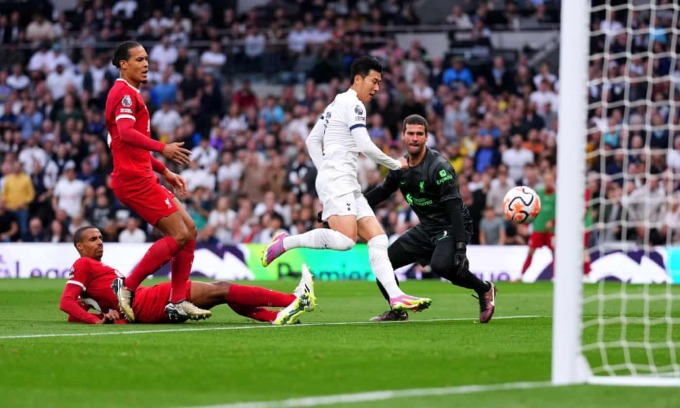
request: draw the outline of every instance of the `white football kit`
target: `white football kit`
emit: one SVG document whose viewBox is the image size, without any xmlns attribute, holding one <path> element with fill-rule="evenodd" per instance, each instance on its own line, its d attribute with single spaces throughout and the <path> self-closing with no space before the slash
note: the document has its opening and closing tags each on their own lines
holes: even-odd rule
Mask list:
<svg viewBox="0 0 680 408">
<path fill-rule="evenodd" d="M 374 214 L 363 195 L 358 180 L 358 154 L 362 153 L 375 162 L 396 171 L 401 168 L 400 162 L 386 155 L 372 142 L 366 128 L 366 110 L 364 104 L 358 99 L 356 91 L 350 89 L 345 92 L 337 95 L 332 103 L 328 105 L 308 136 L 306 143 L 311 158 L 318 171 L 316 182 L 316 189 L 323 206 L 322 218 L 326 220 L 333 215 L 355 215 L 360 219 Z"/>
</svg>

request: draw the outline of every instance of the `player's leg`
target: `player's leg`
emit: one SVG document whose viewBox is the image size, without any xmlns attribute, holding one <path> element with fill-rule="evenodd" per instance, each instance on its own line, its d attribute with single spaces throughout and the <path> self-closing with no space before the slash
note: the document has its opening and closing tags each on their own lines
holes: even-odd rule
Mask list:
<svg viewBox="0 0 680 408">
<path fill-rule="evenodd" d="M 185 243 L 176 254 L 171 263 L 171 279 L 172 291 L 166 307 L 168 315 L 171 319 L 179 316 L 197 320 L 211 317 L 212 313 L 208 310 L 200 308 L 188 300 L 183 290 L 190 276 L 194 255 L 196 240 L 197 230 L 193 221 L 180 201 L 168 191 L 168 198 L 172 199 L 178 210 L 170 216 L 162 218 L 157 225 L 160 230 L 170 236 L 174 236 L 179 242 L 184 241 Z"/>
<path fill-rule="evenodd" d="M 330 249 L 343 251 L 351 249 L 355 245 L 357 234 L 356 209 L 354 194 L 350 193 L 339 197 L 329 198 L 322 202 L 324 208 L 322 218 L 328 221 L 330 229 L 324 228 L 315 229 L 302 234 L 292 236 L 284 232 L 277 234 L 272 241 L 264 250 L 262 256 L 262 265 L 266 266 L 288 250 L 296 248 Z"/>
<path fill-rule="evenodd" d="M 432 250 L 427 248 L 431 245 L 427 241 L 420 243 L 423 245 L 412 245 L 409 243 L 414 242 L 418 233 L 417 227 L 410 229 L 388 247 L 388 257 L 394 270 L 399 268 L 419 261 L 424 258 L 429 259 Z M 376 322 L 385 321 L 404 321 L 408 319 L 408 313 L 404 310 L 392 310 L 391 308 L 385 312 L 370 319 L 370 321 Z M 375 280 L 379 289 L 389 305 L 389 295 L 379 280 Z M 395 274 L 395 280 L 398 286 L 399 282 Z"/>
<path fill-rule="evenodd" d="M 477 294 L 480 306 L 480 323 L 487 323 L 491 318 L 495 310 L 495 300 L 496 288 L 494 284 L 490 282 L 481 280 L 467 269 L 461 271 L 454 267 L 455 242 L 450 235 L 443 238 L 435 240 L 436 244 L 430 264 L 433 272 L 451 282 L 455 285 L 474 290 Z"/>
<path fill-rule="evenodd" d="M 287 294 L 256 286 L 247 286 L 224 281 L 208 283 L 204 282 L 192 281 L 191 290 L 191 298 L 193 303 L 197 306 L 206 309 L 210 309 L 218 305 L 227 304 L 232 304 L 253 307 L 286 307 L 296 299 L 295 294 Z"/>
<path fill-rule="evenodd" d="M 431 299 L 411 296 L 404 293 L 397 284 L 395 280 L 394 271 L 389 260 L 387 248 L 388 244 L 388 240 L 386 235 L 365 199 L 360 193 L 356 198 L 358 214 L 358 234 L 367 241 L 369 254 L 369 260 L 373 273 L 383 286 L 390 298 L 390 306 L 396 310 L 407 310 L 420 311 L 429 307 L 431 303 Z"/>
<path fill-rule="evenodd" d="M 528 247 L 529 245 L 529 251 L 526 258 L 522 268 L 522 275 L 524 275 L 530 266 L 536 249 L 544 245 L 543 242 L 543 234 L 538 232 L 532 232 L 529 238 Z"/>
<path fill-rule="evenodd" d="M 162 230 L 167 235 L 153 243 L 128 277 L 124 279 L 124 284 L 114 284 L 114 291 L 119 301 L 121 310 L 126 317 L 131 322 L 135 320 L 132 308 L 133 294 L 143 280 L 173 258 L 181 248 L 190 238 L 190 232 L 183 223 L 173 196 L 169 191 L 157 183 L 142 183 L 113 190 L 122 203 L 132 209 L 146 221 Z"/>
</svg>

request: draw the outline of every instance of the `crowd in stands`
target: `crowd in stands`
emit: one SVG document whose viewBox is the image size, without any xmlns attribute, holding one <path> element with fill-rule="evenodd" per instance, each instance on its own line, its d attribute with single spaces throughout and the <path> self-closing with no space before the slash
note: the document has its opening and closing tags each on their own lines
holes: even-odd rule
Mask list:
<svg viewBox="0 0 680 408">
<path fill-rule="evenodd" d="M 103 112 L 108 90 L 118 74 L 109 59 L 118 41 L 135 39 L 145 46 L 150 56 L 149 82 L 141 90 L 150 112 L 153 136 L 162 141 L 183 141 L 192 152 L 192 163 L 184 168 L 167 165 L 186 179 L 191 193 L 183 200 L 199 231 L 198 242 L 224 244 L 268 242 L 279 228 L 298 234 L 317 227 L 316 214 L 320 210 L 315 191 L 315 170 L 305 150 L 304 139 L 327 103 L 349 87 L 348 68 L 355 57 L 369 53 L 383 61 L 383 87 L 368 108 L 368 129 L 375 144 L 396 157 L 404 152 L 399 139 L 402 118 L 417 112 L 430 121 L 429 145 L 447 156 L 456 171 L 462 194 L 477 227 L 472 243 L 492 244 L 526 244 L 529 228 L 504 222 L 500 203 L 506 191 L 516 185 L 540 186 L 542 173 L 555 166 L 559 82 L 554 62 L 531 66 L 527 54 L 508 59 L 498 53 L 484 67 L 471 67 L 460 56 L 432 55 L 417 41 L 400 48 L 390 27 L 419 25 L 418 13 L 410 1 L 272 1 L 270 5 L 238 14 L 233 2 L 168 0 L 161 2 L 79 0 L 76 7 L 63 13 L 26 15 L 16 12 L 0 15 L 0 40 L 4 56 L 0 62 L 0 241 L 67 242 L 78 227 L 89 224 L 99 227 L 108 242 L 143 242 L 158 239 L 157 233 L 117 201 L 108 187 L 112 164 Z M 643 52 L 638 58 L 594 59 L 589 76 L 610 80 L 590 88 L 590 102 L 607 101 L 610 107 L 590 111 L 594 131 L 589 132 L 590 168 L 611 175 L 611 181 L 591 176 L 592 197 L 609 199 L 594 207 L 594 220 L 619 221 L 625 216 L 648 220 L 648 201 L 634 198 L 657 192 L 653 188 L 676 188 L 680 159 L 670 145 L 680 146 L 666 124 L 679 122 L 671 101 L 677 100 L 676 59 L 669 57 L 651 59 Z M 488 46 L 492 28 L 519 29 L 519 21 L 554 21 L 556 2 L 544 0 L 501 1 L 503 21 L 490 20 L 498 1 L 459 1 L 442 23 L 445 30 L 470 30 L 473 37 Z M 678 45 L 668 27 L 679 18 L 659 12 L 651 22 L 646 15 L 636 14 L 637 30 L 647 24 L 649 33 L 632 36 L 621 28 L 628 15 L 607 14 L 594 19 L 592 27 L 603 31 L 591 41 L 594 52 L 631 52 L 631 43 L 645 51 L 650 35 L 657 53 Z M 418 221 L 399 193 L 376 213 L 390 236 L 401 233 Z M 668 239 L 680 226 L 680 204 L 665 205 L 665 194 L 659 194 L 657 240 Z M 380 183 L 386 171 L 363 159 L 359 176 L 365 190 Z M 630 84 L 622 75 L 665 76 L 668 81 Z M 621 235 L 620 222 L 600 225 L 602 240 Z M 655 106 L 622 104 L 623 97 L 644 98 L 651 90 Z M 650 235 L 639 222 L 623 238 L 633 240 Z M 281 91 L 263 94 L 255 90 L 260 82 L 277 85 Z M 621 175 L 624 169 L 635 174 L 632 184 Z M 661 149 L 653 156 L 642 151 L 649 146 Z M 612 154 L 596 155 L 601 144 Z M 654 129 L 643 127 L 647 114 Z M 660 177 L 643 177 L 647 169 Z M 621 148 L 641 149 L 632 155 Z"/>
</svg>

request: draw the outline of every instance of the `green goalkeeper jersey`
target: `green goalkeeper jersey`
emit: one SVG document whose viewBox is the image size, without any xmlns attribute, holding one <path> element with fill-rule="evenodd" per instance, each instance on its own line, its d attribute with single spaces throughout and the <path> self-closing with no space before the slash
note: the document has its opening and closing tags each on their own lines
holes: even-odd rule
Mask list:
<svg viewBox="0 0 680 408">
<path fill-rule="evenodd" d="M 532 224 L 534 232 L 554 232 L 554 224 L 552 228 L 548 229 L 546 225 L 549 221 L 555 220 L 555 214 L 556 192 L 554 191 L 549 194 L 546 193 L 545 188 L 540 188 L 536 190 L 541 202 L 541 210 L 535 219 Z"/>
</svg>

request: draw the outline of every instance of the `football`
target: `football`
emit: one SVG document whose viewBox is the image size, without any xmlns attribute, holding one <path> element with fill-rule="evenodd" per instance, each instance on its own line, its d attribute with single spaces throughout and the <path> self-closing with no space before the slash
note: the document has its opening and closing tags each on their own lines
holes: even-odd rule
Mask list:
<svg viewBox="0 0 680 408">
<path fill-rule="evenodd" d="M 522 224 L 527 224 L 532 222 L 541 210 L 541 203 L 538 194 L 532 189 L 526 186 L 517 186 L 508 191 L 505 196 L 503 202 L 505 217 L 515 223 Z"/>
</svg>

